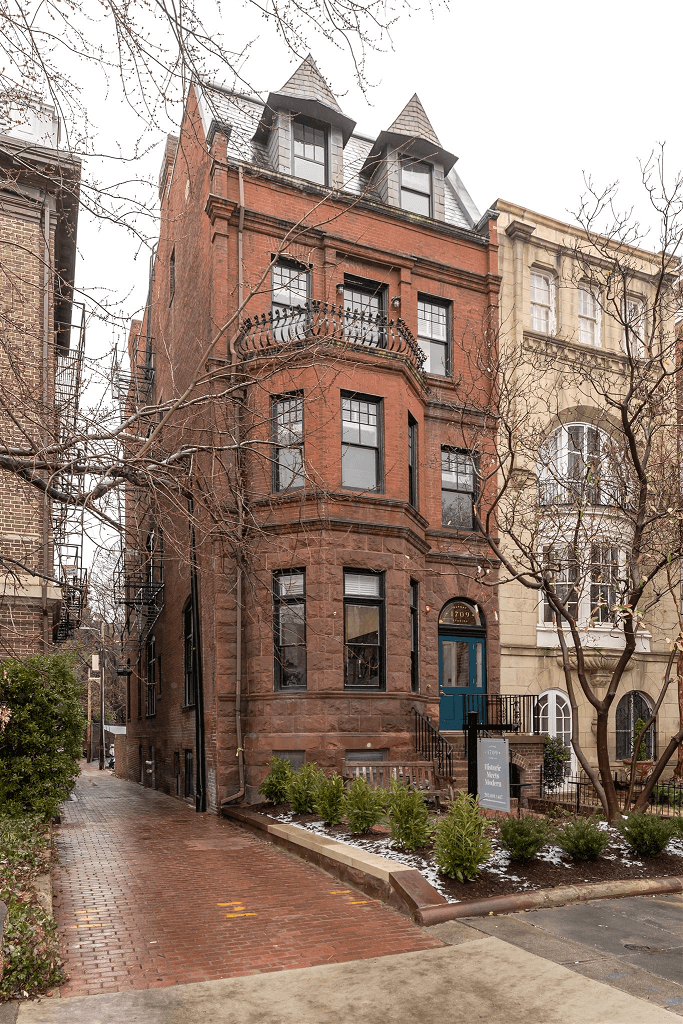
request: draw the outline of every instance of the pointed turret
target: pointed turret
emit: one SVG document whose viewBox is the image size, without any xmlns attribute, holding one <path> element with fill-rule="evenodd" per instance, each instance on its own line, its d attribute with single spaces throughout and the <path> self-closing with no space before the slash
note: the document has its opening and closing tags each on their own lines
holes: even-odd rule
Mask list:
<svg viewBox="0 0 683 1024">
<path fill-rule="evenodd" d="M 270 93 L 254 138 L 258 141 L 264 142 L 272 125 L 277 111 L 285 111 L 331 125 L 342 132 L 344 146 L 352 133 L 356 123 L 342 112 L 337 100 L 309 54 L 294 73 L 278 92 Z"/>
<path fill-rule="evenodd" d="M 364 170 L 373 170 L 382 158 L 386 148 L 396 149 L 416 160 L 436 161 L 443 165 L 444 174 L 448 174 L 456 161 L 457 157 L 443 149 L 418 96 L 415 93 L 395 120 L 387 130 L 380 133 L 365 161 Z"/>
</svg>

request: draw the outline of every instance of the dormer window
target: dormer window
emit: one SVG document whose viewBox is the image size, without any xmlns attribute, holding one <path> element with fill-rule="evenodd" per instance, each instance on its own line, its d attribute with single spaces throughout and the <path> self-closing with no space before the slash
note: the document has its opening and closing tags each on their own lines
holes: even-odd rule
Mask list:
<svg viewBox="0 0 683 1024">
<path fill-rule="evenodd" d="M 432 211 L 432 166 L 423 162 L 414 162 L 404 159 L 401 163 L 401 175 L 400 204 L 402 209 L 418 214 L 429 217 Z"/>
<path fill-rule="evenodd" d="M 327 129 L 296 119 L 292 124 L 293 154 L 293 172 L 294 176 L 322 185 L 326 185 L 328 180 L 327 169 Z"/>
</svg>

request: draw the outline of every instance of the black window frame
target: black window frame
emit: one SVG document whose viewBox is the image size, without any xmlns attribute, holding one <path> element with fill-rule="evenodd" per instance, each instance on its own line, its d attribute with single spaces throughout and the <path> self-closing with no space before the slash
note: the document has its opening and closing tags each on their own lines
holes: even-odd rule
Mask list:
<svg viewBox="0 0 683 1024">
<path fill-rule="evenodd" d="M 650 695 L 641 690 L 633 689 L 626 692 L 618 701 L 615 713 L 615 753 L 617 761 L 629 759 L 633 756 L 633 731 L 639 717 L 645 722 L 650 716 L 655 705 Z M 657 749 L 657 717 L 654 722 L 648 728 L 643 738 L 646 746 L 646 760 L 655 760 Z"/>
<path fill-rule="evenodd" d="M 413 159 L 409 156 L 401 156 L 400 161 L 399 204 L 401 209 L 413 214 L 433 218 L 434 212 L 434 166 L 427 161 Z M 404 184 L 404 168 L 408 167 L 423 166 L 429 169 L 429 192 L 427 193 L 410 186 Z M 404 205 L 403 199 L 405 194 L 419 196 L 428 196 L 428 213 L 416 210 L 412 210 Z"/>
<path fill-rule="evenodd" d="M 344 334 L 345 339 L 353 344 L 362 345 L 377 348 L 386 348 L 387 343 L 386 332 L 388 301 L 388 287 L 387 283 L 345 274 L 343 304 L 345 312 L 344 321 L 345 325 Z M 377 300 L 377 310 L 368 312 L 362 300 L 363 297 Z"/>
<path fill-rule="evenodd" d="M 279 569 L 273 573 L 273 644 L 274 666 L 274 688 L 276 692 L 304 692 L 307 688 L 307 646 L 306 623 L 306 572 L 304 568 Z M 303 644 L 281 644 L 281 627 L 280 610 L 284 607 L 294 607 L 299 605 L 302 609 L 303 633 Z M 303 682 L 292 684 L 285 682 L 286 664 L 281 653 L 288 648 L 297 648 L 303 651 Z M 298 594 L 282 594 L 280 585 L 283 578 L 300 575 L 302 579 L 302 592 Z"/>
<path fill-rule="evenodd" d="M 329 187 L 330 181 L 330 125 L 312 118 L 301 116 L 294 116 L 291 121 L 291 168 L 292 176 L 320 187 Z M 305 133 L 306 128 L 321 132 L 323 136 L 323 147 L 324 155 L 323 166 L 324 170 L 322 182 L 308 176 L 297 173 L 297 161 L 300 160 L 320 166 L 318 160 L 306 161 L 306 157 L 298 157 L 295 151 L 295 146 L 298 140 L 295 138 L 297 125 L 303 127 Z M 304 137 L 304 146 L 306 142 Z"/>
<path fill-rule="evenodd" d="M 476 455 L 471 451 L 448 445 L 442 445 L 440 451 L 441 486 L 442 504 L 442 525 L 443 529 L 471 532 L 476 530 L 476 525 L 474 517 L 474 512 L 478 496 L 478 468 Z M 444 486 L 444 473 L 443 456 L 445 454 L 461 456 L 470 460 L 472 468 L 472 490 L 468 491 Z M 443 496 L 445 491 L 454 494 L 469 494 L 471 498 L 471 525 L 467 526 L 458 524 L 454 525 L 445 522 Z"/>
<path fill-rule="evenodd" d="M 416 419 L 408 412 L 408 502 L 413 508 L 418 509 L 418 424 Z"/>
<path fill-rule="evenodd" d="M 196 660 L 195 656 L 196 628 L 193 603 L 190 596 L 184 604 L 182 613 L 183 619 L 183 662 L 184 676 L 183 707 L 190 708 L 196 706 L 196 681 L 195 674 Z"/>
<path fill-rule="evenodd" d="M 417 297 L 418 307 L 417 329 L 416 336 L 419 348 L 424 351 L 421 342 L 442 346 L 445 350 L 445 370 L 443 374 L 430 369 L 425 369 L 425 372 L 433 376 L 445 379 L 452 377 L 452 322 L 453 318 L 451 301 L 419 292 Z M 420 303 L 445 310 L 446 330 L 445 343 L 420 333 L 419 327 L 420 323 Z"/>
<path fill-rule="evenodd" d="M 276 493 L 286 493 L 296 490 L 300 490 L 305 486 L 304 463 L 305 432 L 304 413 L 304 396 L 302 391 L 295 391 L 275 395 L 271 395 L 271 440 L 272 444 L 271 473 L 271 492 Z M 281 438 L 281 431 L 287 428 L 279 420 L 279 406 L 286 402 L 299 403 L 300 407 L 300 418 L 298 422 L 301 422 L 300 440 L 298 444 L 283 444 Z M 292 471 L 292 481 L 283 486 L 280 478 L 281 462 L 281 453 L 285 451 L 293 451 L 299 449 L 299 467 Z"/>
<path fill-rule="evenodd" d="M 312 265 L 296 259 L 292 257 L 280 256 L 271 253 L 271 267 L 270 271 L 271 287 L 271 312 L 277 309 L 302 309 L 310 302 L 312 293 Z M 276 301 L 275 296 L 278 291 L 282 290 L 282 285 L 278 288 L 275 283 L 275 272 L 284 269 L 295 272 L 295 277 L 304 279 L 305 289 L 305 297 L 301 303 L 285 303 Z"/>
<path fill-rule="evenodd" d="M 145 717 L 150 718 L 156 716 L 156 709 L 157 687 L 156 689 L 157 674 L 156 639 L 153 634 L 146 640 L 146 713 Z"/>
<path fill-rule="evenodd" d="M 385 572 L 355 567 L 348 567 L 343 570 L 342 580 L 344 625 L 344 690 L 356 692 L 386 692 L 386 601 Z M 376 607 L 378 611 L 379 641 L 378 645 L 362 644 L 350 645 L 347 640 L 347 608 L 352 607 Z M 360 647 L 376 646 L 378 653 L 377 683 L 370 686 L 349 681 L 349 654 L 348 650 L 349 646 Z M 346 581 L 347 575 L 357 575 L 378 578 L 378 596 L 346 595 Z"/>
<path fill-rule="evenodd" d="M 411 578 L 410 583 L 410 625 L 411 647 L 411 692 L 415 694 L 420 693 L 419 679 L 419 583 Z"/>
<path fill-rule="evenodd" d="M 193 797 L 195 793 L 194 780 L 194 763 L 193 750 L 185 748 L 184 751 L 184 798 Z"/>
<path fill-rule="evenodd" d="M 340 391 L 341 462 L 341 487 L 345 490 L 359 491 L 365 493 L 384 494 L 383 407 L 384 401 L 381 397 L 350 391 Z M 376 428 L 377 432 L 377 446 L 365 445 L 344 440 L 344 422 L 352 423 L 354 421 L 344 419 L 344 401 L 366 403 L 376 406 L 377 412 Z M 344 482 L 344 456 L 347 449 L 375 450 L 375 477 L 376 481 L 374 487 L 366 487 L 361 484 L 350 484 Z"/>
</svg>

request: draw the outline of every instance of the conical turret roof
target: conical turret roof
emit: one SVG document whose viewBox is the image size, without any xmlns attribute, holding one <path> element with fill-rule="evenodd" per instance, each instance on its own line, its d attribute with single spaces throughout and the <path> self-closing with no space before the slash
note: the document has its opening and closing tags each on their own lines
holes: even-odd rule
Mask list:
<svg viewBox="0 0 683 1024">
<path fill-rule="evenodd" d="M 344 145 L 352 133 L 356 123 L 342 112 L 337 100 L 309 54 L 290 78 L 278 92 L 270 93 L 255 136 L 256 141 L 264 141 L 273 122 L 276 110 L 284 110 L 329 124 L 341 129 Z"/>
<path fill-rule="evenodd" d="M 429 120 L 418 96 L 414 94 L 402 111 L 386 132 L 408 137 L 423 138 L 441 150 L 441 144 Z"/>
<path fill-rule="evenodd" d="M 364 170 L 371 171 L 377 166 L 387 148 L 394 148 L 416 160 L 438 161 L 443 165 L 445 175 L 449 172 L 457 160 L 456 156 L 443 149 L 418 96 L 414 94 L 388 129 L 380 133 L 365 161 Z"/>
</svg>

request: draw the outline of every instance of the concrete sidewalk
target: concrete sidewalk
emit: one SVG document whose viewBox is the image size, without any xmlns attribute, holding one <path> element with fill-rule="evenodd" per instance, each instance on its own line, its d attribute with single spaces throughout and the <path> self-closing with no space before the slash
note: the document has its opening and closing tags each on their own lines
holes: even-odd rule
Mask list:
<svg viewBox="0 0 683 1024">
<path fill-rule="evenodd" d="M 471 940 L 462 925 L 464 941 L 452 946 L 379 958 L 165 988 L 41 1001 L 20 1005 L 16 1024 L 110 1024 L 111 1020 L 135 1024 L 335 1024 L 352 1019 L 357 1024 L 435 1024 L 470 1024 L 480 1021 L 490 1024 L 672 1024 L 676 1017 L 664 1009 L 576 973 L 552 962 L 470 928 Z"/>
</svg>

